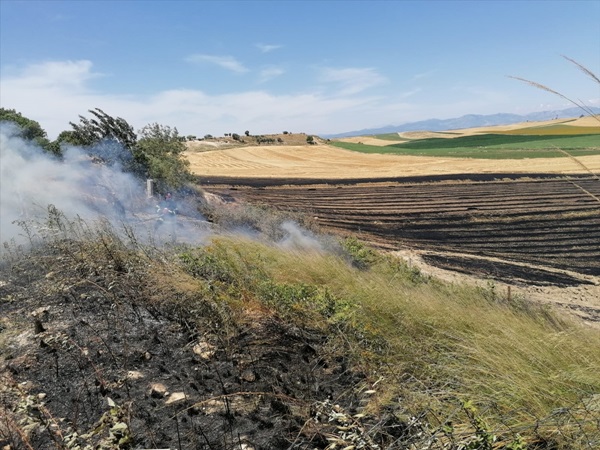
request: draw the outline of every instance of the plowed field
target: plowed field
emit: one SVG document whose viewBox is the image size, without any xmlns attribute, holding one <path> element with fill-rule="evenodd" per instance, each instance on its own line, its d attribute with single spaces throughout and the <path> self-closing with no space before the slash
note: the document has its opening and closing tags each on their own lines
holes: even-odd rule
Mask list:
<svg viewBox="0 0 600 450">
<path fill-rule="evenodd" d="M 310 214 L 326 230 L 358 236 L 386 249 L 399 250 L 407 247 L 419 250 L 425 260 L 435 266 L 503 281 L 562 286 L 592 283 L 600 274 L 600 182 L 590 175 L 577 177 L 517 178 L 501 181 L 446 180 L 429 178 L 376 182 L 325 184 L 286 184 L 286 180 L 270 181 L 236 179 L 234 187 L 225 188 L 231 197 L 252 203 L 263 203 L 277 208 Z M 224 190 L 214 186 L 210 191 L 223 194 Z"/>
</svg>

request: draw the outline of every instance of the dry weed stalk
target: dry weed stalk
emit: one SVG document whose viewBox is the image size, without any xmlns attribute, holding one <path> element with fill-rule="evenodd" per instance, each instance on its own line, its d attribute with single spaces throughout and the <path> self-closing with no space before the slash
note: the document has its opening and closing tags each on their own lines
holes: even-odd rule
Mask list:
<svg viewBox="0 0 600 450">
<path fill-rule="evenodd" d="M 509 76 L 509 77 L 526 83 L 532 86 L 554 94 L 568 101 L 581 109 L 588 115 L 594 118 L 600 122 L 600 116 L 596 115 L 584 102 L 580 100 L 578 102 L 557 91 L 552 89 L 549 87 L 537 82 L 514 76 Z M 566 56 L 560 55 L 565 59 L 574 64 L 582 71 L 600 85 L 600 79 L 592 72 L 584 66 L 576 61 Z"/>
<path fill-rule="evenodd" d="M 519 77 L 513 76 L 508 77 L 524 82 L 532 86 L 546 91 L 556 95 L 568 101 L 581 109 L 589 116 L 600 122 L 600 115 L 596 115 L 591 109 L 580 100 L 577 102 L 559 92 L 548 87 L 542 84 Z M 561 54 L 561 56 L 578 67 L 583 72 L 593 80 L 600 85 L 600 78 L 587 68 L 573 59 Z M 596 180 L 600 181 L 600 176 L 592 171 L 578 159 L 566 151 L 558 148 L 556 150 L 564 154 L 580 166 L 587 172 L 591 174 Z M 567 176 L 567 180 L 592 198 L 600 203 L 600 198 L 584 188 Z"/>
</svg>

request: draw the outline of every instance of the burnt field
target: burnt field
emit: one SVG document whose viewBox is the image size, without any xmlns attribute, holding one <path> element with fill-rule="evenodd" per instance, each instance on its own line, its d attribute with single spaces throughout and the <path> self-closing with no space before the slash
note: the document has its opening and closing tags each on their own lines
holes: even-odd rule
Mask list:
<svg viewBox="0 0 600 450">
<path fill-rule="evenodd" d="M 388 250 L 412 249 L 418 251 L 426 262 L 437 267 L 507 282 L 560 286 L 596 283 L 600 272 L 600 181 L 596 176 L 584 175 L 565 177 L 543 174 L 516 175 L 512 174 L 483 176 L 424 177 L 357 180 L 213 179 L 201 186 L 208 192 L 228 196 L 232 199 L 310 215 L 324 231 L 345 235 L 352 235 Z"/>
</svg>

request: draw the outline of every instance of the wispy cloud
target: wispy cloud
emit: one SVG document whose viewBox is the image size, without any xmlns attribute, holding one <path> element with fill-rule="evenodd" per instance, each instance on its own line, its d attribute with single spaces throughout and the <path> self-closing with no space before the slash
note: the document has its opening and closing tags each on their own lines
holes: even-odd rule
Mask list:
<svg viewBox="0 0 600 450">
<path fill-rule="evenodd" d="M 433 110 L 438 117 L 457 117 L 462 114 L 498 112 L 488 109 L 499 100 L 506 102 L 501 91 L 487 90 L 481 87 L 461 86 L 451 89 L 453 96 L 445 100 L 426 89 L 388 92 L 384 95 L 371 95 L 366 89 L 389 81 L 372 69 L 329 69 L 322 71 L 320 81 L 330 89 L 309 88 L 303 85 L 301 91 L 276 94 L 264 90 L 238 90 L 234 92 L 218 94 L 196 89 L 171 89 L 168 85 L 150 95 L 128 95 L 99 92 L 91 83 L 98 76 L 107 76 L 96 71 L 91 61 L 51 61 L 19 68 L 11 67 L 10 73 L 2 72 L 0 78 L 0 106 L 18 111 L 39 123 L 48 133 L 50 139 L 55 139 L 61 131 L 70 129 L 69 121 L 77 122 L 79 115 L 87 116 L 87 110 L 100 108 L 110 115 L 123 117 L 137 130 L 149 123 L 159 123 L 176 127 L 183 135 L 192 134 L 200 136 L 207 134 L 219 135 L 226 132 L 242 132 L 248 129 L 257 134 L 268 134 L 284 130 L 320 134 L 336 133 L 430 118 Z M 280 75 L 280 69 L 273 67 L 264 69 L 264 77 Z"/>
<path fill-rule="evenodd" d="M 190 63 L 200 64 L 204 63 L 213 64 L 236 73 L 244 73 L 250 71 L 243 64 L 231 56 L 224 56 L 201 54 L 195 54 L 188 56 L 185 60 Z"/>
<path fill-rule="evenodd" d="M 91 79 L 103 76 L 102 74 L 92 72 L 92 62 L 88 60 L 79 60 L 77 61 L 51 61 L 30 65 L 23 70 L 19 77 L 14 79 L 15 87 L 24 86 L 32 88 L 67 88 L 76 92 L 84 89 L 84 84 Z"/>
<path fill-rule="evenodd" d="M 408 91 L 401 92 L 398 97 L 402 99 L 405 99 L 414 96 L 423 91 L 423 89 L 419 87 Z"/>
<path fill-rule="evenodd" d="M 436 73 L 436 69 L 433 69 L 428 71 L 415 74 L 412 78 L 413 81 L 419 80 L 431 77 L 432 75 Z"/>
<path fill-rule="evenodd" d="M 263 53 L 268 53 L 275 50 L 279 49 L 283 47 L 282 45 L 266 44 L 265 44 L 258 43 L 254 45 Z"/>
<path fill-rule="evenodd" d="M 373 119 L 369 120 L 367 116 L 380 110 L 378 99 L 356 95 L 350 96 L 330 95 L 308 90 L 295 94 L 274 94 L 261 90 L 246 91 L 216 95 L 196 89 L 165 89 L 148 96 L 125 96 L 99 92 L 91 89 L 89 81 L 98 75 L 90 61 L 56 61 L 28 67 L 0 79 L 2 107 L 12 108 L 37 121 L 47 130 L 50 139 L 54 139 L 61 131 L 70 129 L 69 122 L 78 120 L 79 115 L 87 116 L 87 111 L 97 107 L 114 116 L 123 117 L 137 130 L 149 123 L 155 122 L 171 126 L 176 126 L 181 133 L 201 135 L 208 133 L 215 135 L 226 132 L 240 132 L 249 128 L 254 133 L 268 133 L 292 130 L 297 132 L 322 133 L 338 132 L 371 125 Z M 269 73 L 273 76 L 279 73 L 279 69 L 272 68 Z"/>
<path fill-rule="evenodd" d="M 321 82 L 335 84 L 339 85 L 339 95 L 350 95 L 359 93 L 365 90 L 387 82 L 388 81 L 385 77 L 381 75 L 373 68 L 345 68 L 339 69 L 329 68 L 325 68 L 321 70 L 319 78 Z"/>
<path fill-rule="evenodd" d="M 262 69 L 259 74 L 259 82 L 262 83 L 269 81 L 282 75 L 285 73 L 285 70 L 281 68 L 277 67 L 267 67 L 269 68 Z"/>
</svg>

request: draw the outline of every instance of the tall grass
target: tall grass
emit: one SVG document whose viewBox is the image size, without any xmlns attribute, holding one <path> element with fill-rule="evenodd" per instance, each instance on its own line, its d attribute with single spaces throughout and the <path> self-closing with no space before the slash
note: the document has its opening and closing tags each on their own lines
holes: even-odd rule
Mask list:
<svg viewBox="0 0 600 450">
<path fill-rule="evenodd" d="M 242 296 L 248 301 L 257 302 L 288 320 L 332 333 L 332 346 L 337 339 L 347 343 L 355 363 L 375 379 L 379 376 L 378 392 L 371 404 L 373 411 L 391 406 L 410 411 L 435 411 L 436 417 L 449 417 L 457 404 L 472 404 L 482 411 L 490 423 L 507 425 L 532 432 L 536 424 L 558 408 L 568 408 L 600 392 L 600 334 L 554 314 L 547 309 L 514 296 L 510 301 L 499 294 L 492 284 L 480 287 L 442 283 L 424 275 L 400 260 L 372 252 L 362 268 L 349 264 L 347 259 L 328 253 L 281 250 L 271 246 L 237 239 L 220 239 L 202 251 L 216 255 L 238 283 L 235 292 L 228 291 L 233 300 Z"/>
<path fill-rule="evenodd" d="M 225 334 L 263 316 L 274 317 L 297 326 L 316 330 L 326 337 L 325 350 L 349 359 L 353 370 L 364 372 L 371 397 L 364 411 L 371 417 L 384 417 L 391 410 L 403 423 L 421 426 L 433 440 L 416 448 L 460 448 L 458 442 L 481 442 L 479 446 L 462 448 L 485 448 L 492 438 L 506 446 L 519 443 L 520 436 L 529 443 L 554 440 L 554 448 L 594 448 L 580 441 L 600 443 L 599 410 L 590 403 L 600 391 L 600 333 L 559 316 L 516 295 L 507 300 L 492 283 L 478 287 L 440 282 L 397 258 L 372 250 L 353 239 L 342 241 L 336 251 L 321 251 L 318 246 L 288 248 L 235 235 L 215 237 L 208 245 L 196 248 L 181 247 L 154 253 L 128 236 L 125 240 L 107 228 L 94 229 L 78 223 L 70 225 L 53 209 L 43 241 L 58 265 L 70 260 L 80 271 L 92 273 L 102 267 L 103 273 L 123 276 L 130 284 L 117 289 L 155 292 L 155 287 L 143 288 L 148 281 L 163 287 L 146 300 L 169 304 L 188 323 L 194 320 L 209 320 Z M 436 440 L 450 439 L 456 446 L 434 446 Z M 571 421 L 560 423 L 567 413 Z"/>
</svg>

